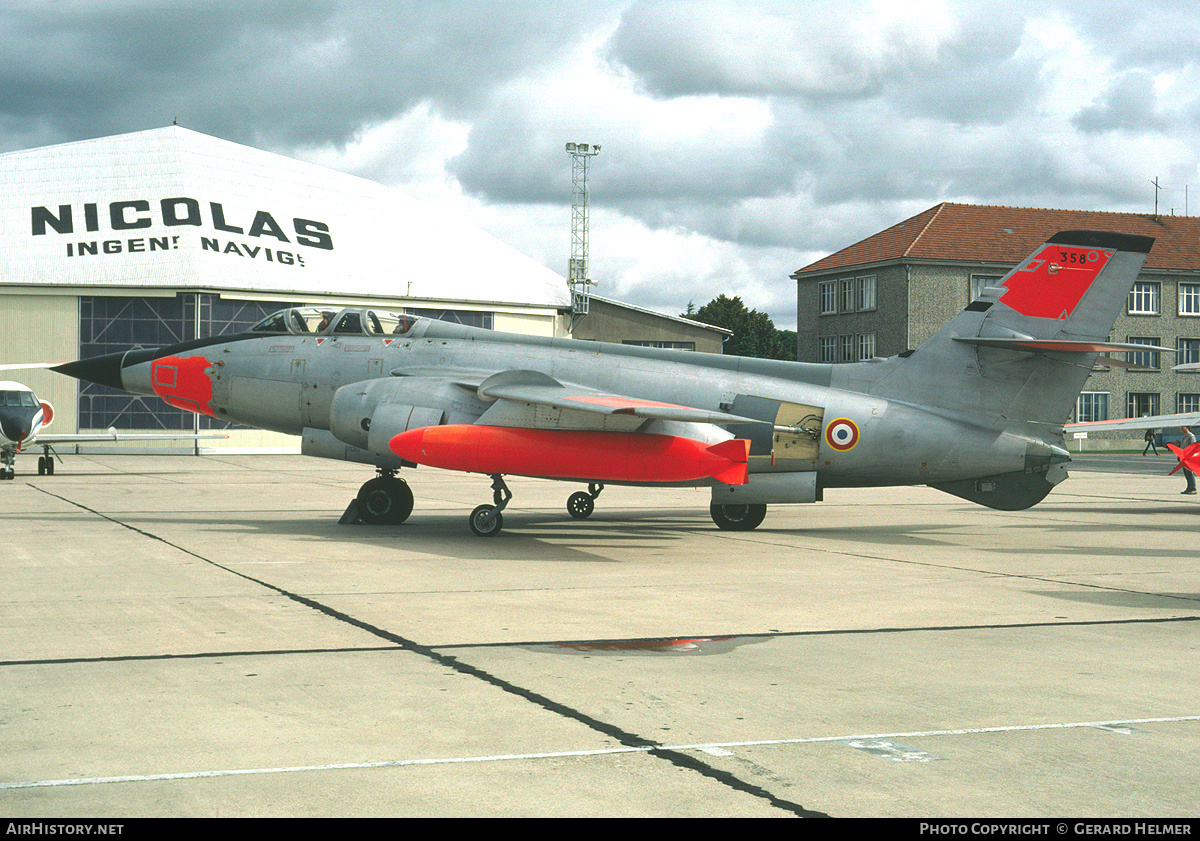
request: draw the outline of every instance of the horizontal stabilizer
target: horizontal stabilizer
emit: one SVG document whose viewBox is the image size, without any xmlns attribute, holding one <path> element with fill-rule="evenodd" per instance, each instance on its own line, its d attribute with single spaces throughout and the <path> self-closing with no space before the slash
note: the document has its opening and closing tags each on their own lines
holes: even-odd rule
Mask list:
<svg viewBox="0 0 1200 841">
<path fill-rule="evenodd" d="M 1169 348 L 1146 344 L 1052 339 L 1013 338 L 953 337 L 955 341 L 980 346 L 1016 350 L 1069 353 L 1098 353 L 1110 351 L 1141 352 L 1151 351 L 1168 352 L 1175 352 L 1174 348 Z"/>
</svg>

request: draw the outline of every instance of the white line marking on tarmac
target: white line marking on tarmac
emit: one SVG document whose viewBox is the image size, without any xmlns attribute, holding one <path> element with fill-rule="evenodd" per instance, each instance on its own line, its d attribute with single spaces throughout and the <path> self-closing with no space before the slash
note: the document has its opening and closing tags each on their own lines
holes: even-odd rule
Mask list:
<svg viewBox="0 0 1200 841">
<path fill-rule="evenodd" d="M 946 736 L 1061 729 L 1092 728 L 1107 729 L 1115 733 L 1126 732 L 1127 725 L 1200 721 L 1200 715 L 1155 718 L 985 727 L 891 733 L 705 743 L 643 747 L 627 747 L 536 753 L 381 761 L 249 769 L 233 769 L 103 777 L 97 777 L 0 783 L 0 790 L 134 782 L 164 781 L 267 774 L 451 764 L 598 756 L 648 752 L 654 750 L 688 751 L 693 750 L 724 756 L 730 748 L 761 746 L 839 742 L 854 740 Z"/>
</svg>

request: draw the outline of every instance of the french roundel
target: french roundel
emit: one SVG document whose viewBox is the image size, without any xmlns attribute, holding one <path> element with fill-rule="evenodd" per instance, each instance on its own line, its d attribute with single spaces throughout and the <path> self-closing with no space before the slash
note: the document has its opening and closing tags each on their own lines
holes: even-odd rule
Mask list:
<svg viewBox="0 0 1200 841">
<path fill-rule="evenodd" d="M 825 438 L 828 445 L 835 450 L 842 452 L 852 449 L 857 443 L 859 439 L 859 430 L 857 426 L 852 420 L 845 418 L 841 418 L 831 421 L 827 426 L 825 432 Z"/>
</svg>

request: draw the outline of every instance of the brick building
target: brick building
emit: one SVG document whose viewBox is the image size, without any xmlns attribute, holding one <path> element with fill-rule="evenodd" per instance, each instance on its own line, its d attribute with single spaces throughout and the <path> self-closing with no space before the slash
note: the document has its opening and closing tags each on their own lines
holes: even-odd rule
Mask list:
<svg viewBox="0 0 1200 841">
<path fill-rule="evenodd" d="M 1200 410 L 1200 377 L 1170 370 L 1176 363 L 1200 362 L 1200 217 L 982 206 L 943 203 L 792 273 L 797 283 L 799 361 L 843 363 L 893 355 L 918 346 L 974 299 L 982 288 L 999 279 L 1057 231 L 1091 229 L 1152 236 L 1156 241 L 1110 337 L 1114 341 L 1150 344 L 1176 349 L 1175 355 L 1153 351 L 1125 355 L 1139 368 L 1096 367 L 1077 404 L 1075 421 L 1096 420 Z"/>
</svg>

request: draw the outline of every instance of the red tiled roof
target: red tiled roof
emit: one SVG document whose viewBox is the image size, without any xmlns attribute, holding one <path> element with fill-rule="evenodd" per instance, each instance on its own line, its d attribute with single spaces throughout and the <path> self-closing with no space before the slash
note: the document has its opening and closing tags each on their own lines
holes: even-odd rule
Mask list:
<svg viewBox="0 0 1200 841">
<path fill-rule="evenodd" d="M 1145 263 L 1145 269 L 1200 270 L 1200 216 L 1155 216 L 1125 213 L 984 206 L 943 203 L 796 271 L 793 276 L 893 260 L 924 260 L 1017 263 L 1054 234 L 1064 230 L 1104 230 L 1155 237 L 1155 243 Z"/>
</svg>

